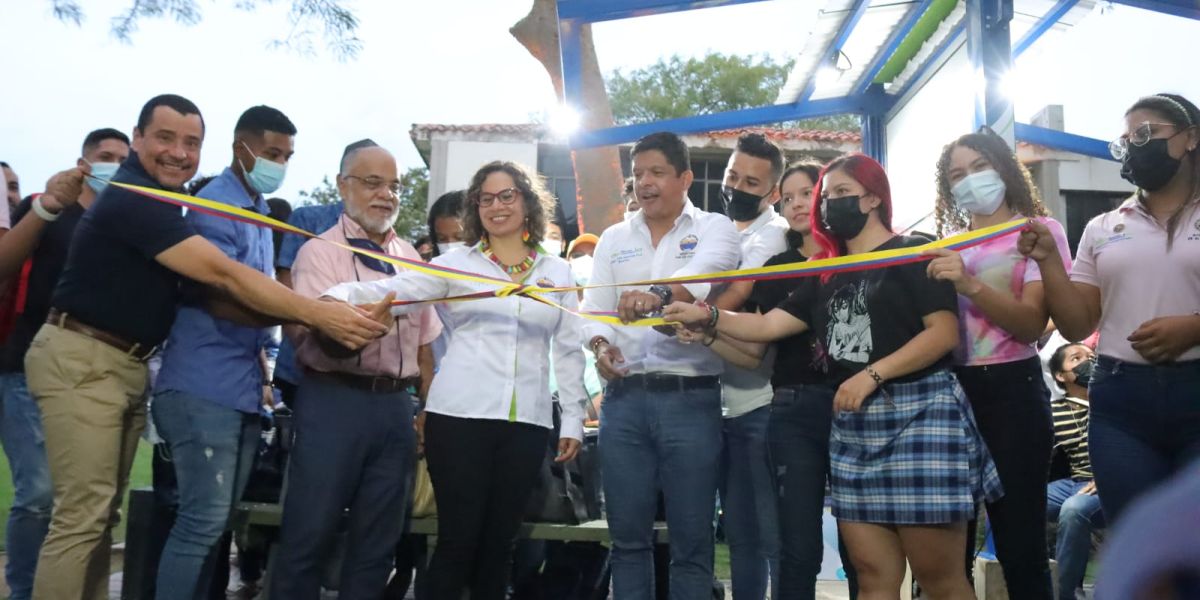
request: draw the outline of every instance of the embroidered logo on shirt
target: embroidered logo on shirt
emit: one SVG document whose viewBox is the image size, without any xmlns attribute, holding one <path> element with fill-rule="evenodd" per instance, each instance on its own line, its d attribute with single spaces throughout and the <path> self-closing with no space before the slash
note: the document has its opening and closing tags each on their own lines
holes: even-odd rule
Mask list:
<svg viewBox="0 0 1200 600">
<path fill-rule="evenodd" d="M 1125 224 L 1123 223 L 1118 223 L 1118 224 L 1114 226 L 1113 231 L 1115 233 L 1119 233 L 1123 232 L 1125 228 Z M 1197 223 L 1200 224 L 1200 222 Z"/>
<path fill-rule="evenodd" d="M 549 288 L 556 287 L 553 281 L 548 278 L 543 277 L 536 280 L 536 285 L 540 287 Z"/>
<path fill-rule="evenodd" d="M 695 234 L 690 234 L 681 239 L 679 245 L 680 251 L 689 251 L 694 250 L 698 243 L 698 238 Z"/>
<path fill-rule="evenodd" d="M 640 248 L 626 249 L 622 249 L 617 251 L 612 254 L 610 260 L 611 264 L 621 264 L 640 257 L 643 255 L 643 249 L 639 247 Z"/>
</svg>

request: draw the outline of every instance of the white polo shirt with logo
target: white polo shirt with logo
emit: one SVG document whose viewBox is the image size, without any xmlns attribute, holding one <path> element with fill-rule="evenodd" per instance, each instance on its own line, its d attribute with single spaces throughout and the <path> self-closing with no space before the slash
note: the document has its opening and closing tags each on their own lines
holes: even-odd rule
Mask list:
<svg viewBox="0 0 1200 600">
<path fill-rule="evenodd" d="M 671 230 L 654 246 L 642 210 L 627 220 L 613 225 L 604 231 L 594 253 L 594 265 L 590 285 L 639 281 L 736 269 L 740 258 L 739 234 L 727 216 L 700 210 L 687 199 Z M 708 348 L 700 344 L 682 344 L 675 338 L 646 327 L 614 326 L 589 320 L 585 328 L 584 343 L 601 335 L 622 352 L 629 374 L 655 373 L 688 376 L 720 375 L 724 362 Z M 585 290 L 583 306 L 584 310 L 610 312 L 616 310 L 621 292 L 628 290 L 647 290 L 649 286 L 619 286 Z M 696 299 L 707 299 L 711 290 L 710 283 L 684 285 Z"/>
<path fill-rule="evenodd" d="M 775 346 L 770 344 L 757 369 L 746 369 L 727 363 L 722 378 L 722 413 L 725 418 L 739 417 L 770 404 L 773 394 L 771 379 L 775 356 Z M 787 250 L 786 234 L 789 229 L 789 223 L 771 207 L 767 207 L 746 229 L 740 231 L 741 269 L 762 267 L 770 258 Z"/>
<path fill-rule="evenodd" d="M 1171 248 L 1167 247 L 1167 231 L 1134 195 L 1115 210 L 1099 215 L 1089 222 L 1080 241 L 1071 274 L 1071 281 L 1099 287 L 1101 296 L 1100 334 L 1096 353 L 1131 363 L 1148 364 L 1147 360 L 1131 347 L 1128 336 L 1145 322 L 1159 317 L 1192 315 L 1200 311 L 1200 201 L 1194 201 L 1184 211 Z M 1183 361 L 1200 359 L 1200 347 L 1192 347 L 1176 360 Z"/>
</svg>

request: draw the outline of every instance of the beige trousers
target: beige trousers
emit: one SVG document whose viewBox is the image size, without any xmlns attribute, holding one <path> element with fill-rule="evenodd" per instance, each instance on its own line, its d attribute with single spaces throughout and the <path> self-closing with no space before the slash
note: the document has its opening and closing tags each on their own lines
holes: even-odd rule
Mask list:
<svg viewBox="0 0 1200 600">
<path fill-rule="evenodd" d="M 144 396 L 147 380 L 147 365 L 112 347 L 84 335 L 47 324 L 37 334 L 25 358 L 28 386 L 41 411 L 45 435 L 45 444 L 54 491 L 54 505 L 50 528 L 39 557 L 33 594 L 34 600 L 107 600 L 113 526 L 119 521 L 121 503 L 146 417 Z"/>
</svg>

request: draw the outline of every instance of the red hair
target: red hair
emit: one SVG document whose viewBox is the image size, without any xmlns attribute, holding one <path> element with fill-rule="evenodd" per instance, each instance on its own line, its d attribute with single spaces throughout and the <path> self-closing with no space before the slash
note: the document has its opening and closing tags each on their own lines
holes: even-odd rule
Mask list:
<svg viewBox="0 0 1200 600">
<path fill-rule="evenodd" d="M 889 180 L 881 164 L 872 158 L 862 153 L 850 153 L 835 159 L 823 168 L 813 189 L 813 207 L 810 214 L 811 232 L 821 249 L 813 258 L 817 259 L 837 257 L 847 254 L 845 242 L 833 236 L 825 226 L 822 217 L 824 181 L 827 173 L 842 170 L 863 187 L 868 193 L 881 199 L 881 204 L 875 209 L 884 227 L 891 231 L 892 205 Z M 822 283 L 828 283 L 833 274 L 827 273 L 821 276 Z"/>
</svg>

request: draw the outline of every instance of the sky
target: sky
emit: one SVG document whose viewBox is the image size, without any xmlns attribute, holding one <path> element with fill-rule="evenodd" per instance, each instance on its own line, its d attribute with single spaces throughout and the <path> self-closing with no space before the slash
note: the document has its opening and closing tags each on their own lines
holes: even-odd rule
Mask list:
<svg viewBox="0 0 1200 600">
<path fill-rule="evenodd" d="M 363 48 L 358 57 L 342 63 L 318 45 L 316 57 L 272 47 L 271 42 L 288 36 L 287 2 L 264 3 L 252 12 L 238 9 L 236 0 L 198 0 L 204 21 L 191 27 L 165 19 L 144 19 L 128 45 L 109 34 L 109 20 L 133 0 L 86 0 L 82 26 L 55 20 L 49 0 L 7 0 L 0 23 L 0 159 L 11 163 L 21 178 L 23 194 L 37 191 L 54 171 L 73 166 L 87 131 L 110 126 L 131 133 L 142 103 L 158 93 L 171 92 L 190 98 L 201 108 L 208 126 L 199 173 L 215 174 L 230 162 L 233 124 L 244 109 L 260 103 L 282 109 L 297 125 L 296 153 L 279 196 L 292 199 L 334 173 L 344 145 L 367 136 L 393 151 L 402 167 L 424 166 L 408 135 L 413 123 L 520 123 L 552 110 L 556 103 L 546 71 L 508 34 L 508 28 L 528 12 L 532 0 L 343 0 L 359 17 Z M 1172 66 L 1187 63 L 1200 32 L 1200 23 L 1111 5 L 1091 15 L 1072 31 L 1038 43 L 1017 64 L 1014 89 L 1017 119 L 1023 121 L 1047 103 L 1064 103 L 1068 131 L 1108 139 L 1120 133 L 1122 110 L 1141 94 L 1171 90 L 1200 101 L 1200 80 Z M 823 3 L 810 0 L 778 0 L 597 24 L 594 31 L 602 71 L 639 68 L 674 54 L 699 57 L 710 51 L 741 54 L 768 54 L 784 60 L 800 51 Z"/>
</svg>

